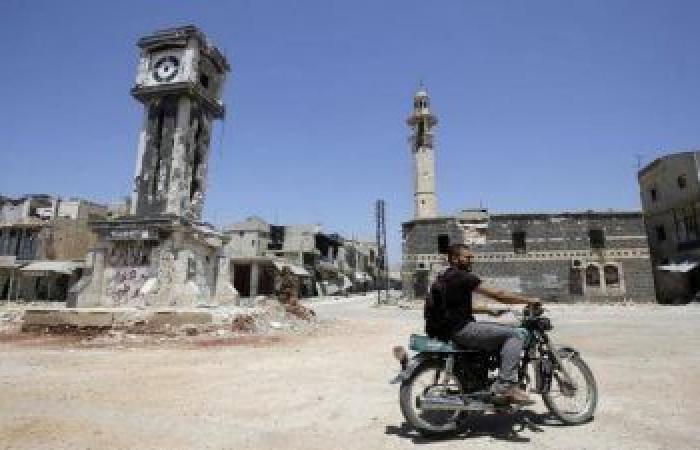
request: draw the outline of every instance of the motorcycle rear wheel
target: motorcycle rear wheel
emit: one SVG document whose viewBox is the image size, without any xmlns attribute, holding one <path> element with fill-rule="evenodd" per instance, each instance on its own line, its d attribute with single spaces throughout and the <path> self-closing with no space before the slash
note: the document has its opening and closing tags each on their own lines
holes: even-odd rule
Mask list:
<svg viewBox="0 0 700 450">
<path fill-rule="evenodd" d="M 403 415 L 407 422 L 424 436 L 435 437 L 455 433 L 458 429 L 458 420 L 462 412 L 458 410 L 439 411 L 433 410 L 422 410 L 419 406 L 421 398 L 432 396 L 460 396 L 464 393 L 462 385 L 455 375 L 446 378 L 445 374 L 444 363 L 440 361 L 427 361 L 417 367 L 410 378 L 401 384 L 399 395 L 400 406 Z"/>
<path fill-rule="evenodd" d="M 592 419 L 597 405 L 598 393 L 595 379 L 591 370 L 578 354 L 560 352 L 558 355 L 570 376 L 574 379 L 576 386 L 573 390 L 563 382 L 563 377 L 557 367 L 554 367 L 551 388 L 547 393 L 542 394 L 543 401 L 553 415 L 567 425 L 577 425 L 587 422 Z"/>
</svg>

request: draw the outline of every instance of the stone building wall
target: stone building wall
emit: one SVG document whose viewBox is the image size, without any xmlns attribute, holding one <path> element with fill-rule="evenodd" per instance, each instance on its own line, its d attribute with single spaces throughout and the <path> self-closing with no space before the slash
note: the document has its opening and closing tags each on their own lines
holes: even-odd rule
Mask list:
<svg viewBox="0 0 700 450">
<path fill-rule="evenodd" d="M 638 301 L 651 301 L 655 298 L 648 247 L 641 212 L 586 212 L 553 214 L 497 214 L 489 216 L 485 243 L 470 246 L 475 254 L 473 271 L 489 285 L 542 298 L 549 301 L 619 301 L 627 299 Z M 403 224 L 404 238 L 404 256 L 402 273 L 405 295 L 412 297 L 422 297 L 437 273 L 446 267 L 446 259 L 438 246 L 465 242 L 465 236 L 455 217 L 443 217 L 432 220 L 417 220 Z M 600 230 L 603 238 L 601 246 L 591 242 L 590 230 Z M 449 242 L 440 242 L 440 234 L 449 237 Z M 515 233 L 522 233 L 519 240 L 515 238 Z"/>
</svg>

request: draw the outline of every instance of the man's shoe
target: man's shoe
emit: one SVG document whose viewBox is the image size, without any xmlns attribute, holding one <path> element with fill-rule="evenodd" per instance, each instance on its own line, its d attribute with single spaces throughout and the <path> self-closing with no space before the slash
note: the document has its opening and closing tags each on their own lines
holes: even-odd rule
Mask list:
<svg viewBox="0 0 700 450">
<path fill-rule="evenodd" d="M 526 392 L 515 385 L 504 388 L 494 393 L 494 403 L 501 404 L 531 405 L 535 403 Z"/>
</svg>

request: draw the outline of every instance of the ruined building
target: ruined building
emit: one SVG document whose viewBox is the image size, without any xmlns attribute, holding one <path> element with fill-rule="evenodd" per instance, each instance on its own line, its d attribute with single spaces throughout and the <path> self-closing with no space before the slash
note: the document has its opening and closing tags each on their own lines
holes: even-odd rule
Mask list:
<svg viewBox="0 0 700 450">
<path fill-rule="evenodd" d="M 270 224 L 258 217 L 250 217 L 244 221 L 228 226 L 224 232 L 227 236 L 226 253 L 231 259 L 230 279 L 241 297 L 251 297 L 274 294 L 281 270 L 287 267 L 297 277 L 300 289 L 299 296 L 304 297 L 319 295 L 334 294 L 340 291 L 363 291 L 373 286 L 373 276 L 376 271 L 375 257 L 376 253 L 376 244 L 356 240 L 346 239 L 334 234 L 323 233 L 318 225 L 309 224 L 291 225 L 278 225 Z"/>
<path fill-rule="evenodd" d="M 89 259 L 91 270 L 83 279 L 76 306 L 183 306 L 221 301 L 230 291 L 226 274 L 229 261 L 221 255 L 222 235 L 201 221 L 213 120 L 225 117 L 222 96 L 226 75 L 230 68 L 225 56 L 193 25 L 159 31 L 139 39 L 138 44 L 141 51 L 135 85 L 131 91 L 132 95 L 145 106 L 139 139 L 130 215 L 116 220 L 90 222 L 100 241 Z"/>
<path fill-rule="evenodd" d="M 650 247 L 658 298 L 662 303 L 682 303 L 693 299 L 700 288 L 700 231 L 698 227 L 700 208 L 700 151 L 689 151 L 666 155 L 653 161 L 639 171 L 638 176 L 642 205 Z"/>
<path fill-rule="evenodd" d="M 408 123 L 412 130 L 411 149 L 415 162 L 414 169 L 416 212 L 414 219 L 402 224 L 402 284 L 405 297 L 424 298 L 437 274 L 447 267 L 446 251 L 451 244 L 462 243 L 469 245 L 475 254 L 473 270 L 486 284 L 550 301 L 619 301 L 624 300 L 653 301 L 655 297 L 648 245 L 641 211 L 596 211 L 549 213 L 507 213 L 491 214 L 485 209 L 472 209 L 449 215 L 438 215 L 436 195 L 434 189 L 434 164 L 431 127 L 436 121 L 428 109 L 429 100 L 423 88 L 414 97 L 414 110 Z"/>
<path fill-rule="evenodd" d="M 106 219 L 111 213 L 108 207 L 85 200 L 72 198 L 67 200 L 52 195 L 36 194 L 16 198 L 0 197 L 0 300 L 46 300 L 63 301 L 67 299 L 70 289 L 81 277 L 85 255 L 98 239 L 87 224 L 90 219 Z"/>
</svg>

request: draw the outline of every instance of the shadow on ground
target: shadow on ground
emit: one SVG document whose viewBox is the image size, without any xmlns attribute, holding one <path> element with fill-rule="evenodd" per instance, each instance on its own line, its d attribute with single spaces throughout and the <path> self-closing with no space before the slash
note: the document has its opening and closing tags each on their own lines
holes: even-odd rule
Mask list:
<svg viewBox="0 0 700 450">
<path fill-rule="evenodd" d="M 494 439 L 515 443 L 529 443 L 531 438 L 520 435 L 525 430 L 535 433 L 540 433 L 546 430 L 542 427 L 563 425 L 549 414 L 539 414 L 528 411 L 520 411 L 512 414 L 477 415 L 469 416 L 460 422 L 460 430 L 442 437 L 430 438 L 422 435 L 405 422 L 398 426 L 390 425 L 386 427 L 385 434 L 409 439 L 415 444 L 424 444 L 438 442 L 464 440 L 482 437 L 490 437 Z"/>
</svg>

